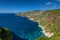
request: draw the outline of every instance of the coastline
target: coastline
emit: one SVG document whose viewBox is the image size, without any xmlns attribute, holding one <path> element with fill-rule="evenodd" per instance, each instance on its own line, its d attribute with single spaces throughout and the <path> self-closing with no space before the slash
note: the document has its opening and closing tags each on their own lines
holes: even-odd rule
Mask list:
<svg viewBox="0 0 60 40">
<path fill-rule="evenodd" d="M 55 33 L 47 32 L 45 31 L 44 27 L 43 27 L 40 25 L 39 24 L 40 29 L 41 27 L 43 31 L 41 32 L 45 33 L 43 34 L 49 38 L 53 36 L 54 34 Z"/>
<path fill-rule="evenodd" d="M 53 36 L 54 34 L 55 33 L 47 32 L 46 32 L 43 26 L 39 25 L 37 25 L 44 31 L 42 31 L 45 36 L 49 38 Z M 30 18 L 28 19 L 34 21 L 34 18 Z M 40 23 L 37 21 L 34 22 L 38 22 L 38 24 Z"/>
</svg>

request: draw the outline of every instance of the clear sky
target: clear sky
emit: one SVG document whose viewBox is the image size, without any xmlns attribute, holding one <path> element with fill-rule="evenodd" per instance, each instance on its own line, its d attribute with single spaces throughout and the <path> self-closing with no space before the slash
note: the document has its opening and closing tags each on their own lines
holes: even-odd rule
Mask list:
<svg viewBox="0 0 60 40">
<path fill-rule="evenodd" d="M 0 13 L 13 13 L 22 12 L 35 10 L 49 10 L 56 9 L 60 9 L 60 0 L 0 0 Z"/>
</svg>

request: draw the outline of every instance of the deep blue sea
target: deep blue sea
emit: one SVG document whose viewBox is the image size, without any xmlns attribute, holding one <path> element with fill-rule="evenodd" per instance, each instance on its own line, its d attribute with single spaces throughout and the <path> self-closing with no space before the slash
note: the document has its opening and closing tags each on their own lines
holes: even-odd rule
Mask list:
<svg viewBox="0 0 60 40">
<path fill-rule="evenodd" d="M 16 37 L 12 40 L 34 40 L 34 39 L 39 37 L 43 35 L 42 30 L 42 29 L 38 27 L 39 24 L 38 23 L 28 19 L 28 18 L 15 15 L 14 13 L 2 13 L 4 14 L 0 13 L 0 27 L 7 28 L 13 33 L 11 34 L 15 36 L 12 37 Z M 18 37 L 19 37 L 19 38 L 18 39 Z M 20 38 L 22 39 L 19 39 Z"/>
</svg>

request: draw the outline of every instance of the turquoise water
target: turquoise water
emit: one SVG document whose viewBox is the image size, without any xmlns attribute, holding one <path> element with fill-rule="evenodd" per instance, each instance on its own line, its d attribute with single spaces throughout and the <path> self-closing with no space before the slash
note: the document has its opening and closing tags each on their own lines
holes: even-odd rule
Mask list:
<svg viewBox="0 0 60 40">
<path fill-rule="evenodd" d="M 17 36 L 18 36 L 25 39 L 32 40 L 33 40 L 38 37 L 43 35 L 42 30 L 42 29 L 38 27 L 38 23 L 28 19 L 29 18 L 17 16 L 14 14 L 8 14 L 4 13 L 6 14 L 2 13 L 4 14 L 0 14 L 0 27 L 7 28 L 11 31 L 17 34 Z"/>
</svg>

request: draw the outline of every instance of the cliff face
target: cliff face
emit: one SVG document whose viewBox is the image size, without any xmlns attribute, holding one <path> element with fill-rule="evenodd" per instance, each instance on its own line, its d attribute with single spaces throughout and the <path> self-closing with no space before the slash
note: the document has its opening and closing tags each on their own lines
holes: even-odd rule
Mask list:
<svg viewBox="0 0 60 40">
<path fill-rule="evenodd" d="M 31 18 L 29 19 L 33 18 L 33 20 L 38 22 L 40 25 L 44 27 L 46 32 L 54 32 L 55 36 L 56 34 L 58 39 L 60 36 L 59 37 L 60 33 L 59 35 L 60 31 L 59 32 L 60 28 L 60 10 L 50 10 L 48 11 L 34 11 L 22 13 L 18 13 L 17 15 L 19 16 L 26 17 Z"/>
<path fill-rule="evenodd" d="M 40 25 L 44 26 L 42 27 L 47 27 L 47 29 L 49 29 L 48 26 L 52 26 L 57 28 L 58 27 L 59 28 L 60 27 L 59 22 L 60 24 L 60 10 L 51 10 L 47 11 L 34 11 L 22 13 L 18 14 L 20 13 L 16 14 L 23 17 L 34 18 L 32 19 L 40 23 Z"/>
</svg>

